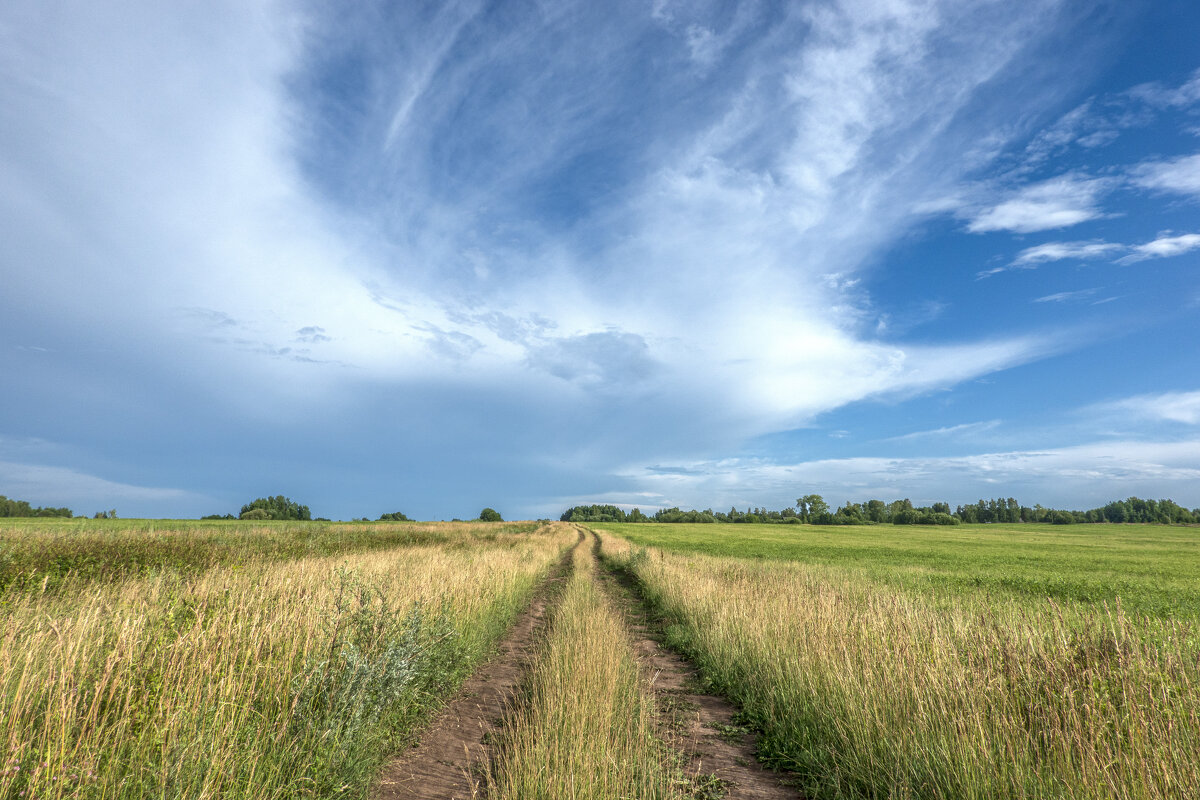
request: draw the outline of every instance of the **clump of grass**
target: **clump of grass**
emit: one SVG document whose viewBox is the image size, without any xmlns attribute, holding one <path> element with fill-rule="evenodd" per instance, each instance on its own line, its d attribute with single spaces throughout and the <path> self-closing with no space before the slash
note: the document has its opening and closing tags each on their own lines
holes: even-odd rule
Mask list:
<svg viewBox="0 0 1200 800">
<path fill-rule="evenodd" d="M 656 735 L 652 700 L 643 690 L 639 668 L 633 656 L 623 619 L 595 583 L 594 562 L 587 547 L 576 548 L 574 568 L 528 682 L 526 703 L 510 718 L 508 732 L 501 743 L 504 757 L 489 777 L 489 797 L 526 800 L 572 798 L 576 800 L 611 800 L 615 798 L 676 798 L 684 796 L 669 754 Z"/>
<path fill-rule="evenodd" d="M 769 760 L 798 774 L 804 795 L 815 798 L 880 797 L 965 798 L 1036 797 L 1077 798 L 1175 798 L 1200 796 L 1200 632 L 1195 621 L 1131 616 L 1118 605 L 1061 604 L 966 593 L 949 598 L 902 591 L 854 571 L 801 564 L 650 552 L 638 558 L 627 544 L 605 536 L 605 557 L 628 562 L 648 599 L 666 616 L 670 643 L 688 654 L 717 688 L 741 704 L 747 723 L 761 731 L 760 752 Z"/>
<path fill-rule="evenodd" d="M 0 798 L 290 797 L 362 796 L 380 765 L 491 647 L 529 598 L 537 581 L 574 535 L 563 527 L 545 534 L 489 543 L 464 534 L 471 548 L 429 545 L 282 561 L 267 556 L 193 573 L 166 570 L 144 577 L 105 581 L 67 580 L 55 591 L 11 592 L 0 607 Z"/>
</svg>

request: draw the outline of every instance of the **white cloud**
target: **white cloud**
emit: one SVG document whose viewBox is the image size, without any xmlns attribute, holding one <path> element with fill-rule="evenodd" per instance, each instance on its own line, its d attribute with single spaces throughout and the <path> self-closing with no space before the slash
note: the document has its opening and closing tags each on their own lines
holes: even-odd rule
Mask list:
<svg viewBox="0 0 1200 800">
<path fill-rule="evenodd" d="M 1170 160 L 1147 162 L 1132 168 L 1130 178 L 1135 185 L 1152 190 L 1182 194 L 1200 195 L 1200 153 Z"/>
<path fill-rule="evenodd" d="M 1049 242 L 1022 250 L 1010 266 L 1019 267 L 1067 259 L 1080 260 L 1095 260 L 1123 250 L 1123 245 L 1098 241 L 1077 241 L 1073 242 Z"/>
<path fill-rule="evenodd" d="M 1185 254 L 1194 250 L 1200 248 L 1200 234 L 1183 234 L 1174 236 L 1164 236 L 1147 243 L 1131 247 L 1130 254 L 1118 259 L 1116 263 L 1123 264 L 1132 263 L 1148 259 L 1173 257 Z"/>
<path fill-rule="evenodd" d="M 1174 235 L 1164 234 L 1147 243 L 1136 245 L 1098 241 L 1048 242 L 1027 248 L 1021 251 L 1009 265 L 980 271 L 976 276 L 981 279 L 1012 269 L 1035 269 L 1041 264 L 1063 260 L 1093 261 L 1098 260 L 1109 260 L 1120 254 L 1126 254 L 1115 259 L 1115 263 L 1126 264 L 1153 258 L 1164 258 L 1182 255 L 1200 247 L 1200 234 L 1186 234 Z M 1057 294 L 1051 299 L 1062 299 Z M 1089 293 L 1097 290 L 1081 290 Z"/>
<path fill-rule="evenodd" d="M 1111 181 L 1101 178 L 1087 178 L 1071 175 L 1066 175 L 1023 187 L 1011 193 L 1008 198 L 988 208 L 974 213 L 967 227 L 968 232 L 977 233 L 1007 231 L 1026 233 L 1068 227 L 1100 217 L 1104 214 L 1098 206 L 1099 197 L 1111 187 Z"/>
<path fill-rule="evenodd" d="M 888 438 L 882 441 L 892 442 L 911 441 L 920 439 L 943 438 L 955 438 L 977 434 L 993 430 L 1001 425 L 1001 420 L 990 420 L 981 422 L 967 423 L 929 430 L 919 431 Z"/>
<path fill-rule="evenodd" d="M 1100 289 L 1096 288 L 1090 288 L 1073 291 L 1066 291 L 1052 294 L 1036 298 L 1032 302 L 1036 303 L 1063 302 L 1088 298 L 1096 293 Z"/>
<path fill-rule="evenodd" d="M 1174 422 L 1200 426 L 1200 390 L 1191 392 L 1172 392 L 1156 394 L 1144 394 L 1094 406 L 1090 410 L 1103 413 L 1113 413 L 1142 420 Z"/>
<path fill-rule="evenodd" d="M 1200 102 L 1200 70 L 1197 70 L 1185 83 L 1177 87 L 1167 87 L 1158 82 L 1142 84 L 1129 90 L 1126 94 L 1149 105 L 1160 108 L 1186 108 Z"/>
<path fill-rule="evenodd" d="M 785 463 L 748 459 L 687 463 L 678 471 L 666 475 L 635 468 L 623 473 L 654 493 L 656 505 L 724 508 L 733 505 L 788 505 L 801 494 L 816 491 L 835 503 L 908 497 L 921 504 L 942 500 L 957 504 L 982 497 L 1015 496 L 1025 504 L 1078 507 L 1097 506 L 1113 499 L 1134 495 L 1160 497 L 1168 496 L 1188 506 L 1200 505 L 1200 441 L 1115 441 L 1059 448 L 985 453 L 958 457 L 848 458 Z"/>
<path fill-rule="evenodd" d="M 410 26 L 385 26 L 374 13 L 229 3 L 201 11 L 145 1 L 116 16 L 99 5 L 56 16 L 33 2 L 5 5 L 8 36 L 0 54 L 0 224 L 7 298 L 54 298 L 53 310 L 34 320 L 61 342 L 122 352 L 132 380 L 147 384 L 170 374 L 233 414 L 305 428 L 366 390 L 389 391 L 417 406 L 445 393 L 492 398 L 538 441 L 556 428 L 518 416 L 531 406 L 576 423 L 580 438 L 611 442 L 611 452 L 711 449 L 869 396 L 926 391 L 1025 362 L 1068 346 L 1046 335 L 904 347 L 860 334 L 865 302 L 857 273 L 908 230 L 921 203 L 951 194 L 971 168 L 979 136 L 1027 102 L 1018 97 L 966 114 L 974 99 L 1052 30 L 1058 2 L 1029 2 L 1017 17 L 992 4 L 902 0 L 842 0 L 787 8 L 779 19 L 701 19 L 687 4 L 660 5 L 659 20 L 579 2 L 562 12 L 486 20 L 499 26 L 462 45 L 473 7 L 455 6 Z M 1016 193 L 972 222 L 979 229 L 1040 230 L 1094 217 L 1102 181 L 1069 175 Z M 650 81 L 635 49 L 664 24 L 677 31 L 679 50 Z M 589 391 L 602 384 L 629 395 L 619 414 L 595 414 Z M 772 29 L 751 47 L 726 46 L 754 25 Z M 608 142 L 601 177 L 577 167 Z M 696 85 L 694 57 L 711 63 L 712 84 Z M 342 81 L 333 97 L 312 88 Z M 457 427 L 430 425 L 451 442 Z"/>
<path fill-rule="evenodd" d="M 69 468 L 0 460 L 0 483 L 9 497 L 28 501 L 35 505 L 72 507 L 76 514 L 89 514 L 93 511 L 127 507 L 138 508 L 142 513 L 177 514 L 186 508 L 195 509 L 216 503 L 201 494 L 178 489 L 141 486 L 113 481 Z"/>
</svg>

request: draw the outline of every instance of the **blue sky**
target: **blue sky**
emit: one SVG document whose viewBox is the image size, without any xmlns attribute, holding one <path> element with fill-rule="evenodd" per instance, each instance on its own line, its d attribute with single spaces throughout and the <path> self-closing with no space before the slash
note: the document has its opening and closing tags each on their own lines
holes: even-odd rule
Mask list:
<svg viewBox="0 0 1200 800">
<path fill-rule="evenodd" d="M 871 0 L 796 3 L 586 2 L 95 4 L 15 1 L 0 10 L 0 493 L 86 513 L 114 506 L 124 516 L 189 516 L 233 510 L 256 495 L 284 493 L 335 519 L 401 510 L 420 518 L 472 517 L 486 504 L 513 518 L 551 515 L 582 501 L 642 506 L 783 506 L 814 490 L 834 501 L 908 497 L 919 503 L 1014 495 L 1024 503 L 1087 508 L 1133 494 L 1200 503 L 1200 7 L 1188 2 L 1124 2 Z"/>
</svg>

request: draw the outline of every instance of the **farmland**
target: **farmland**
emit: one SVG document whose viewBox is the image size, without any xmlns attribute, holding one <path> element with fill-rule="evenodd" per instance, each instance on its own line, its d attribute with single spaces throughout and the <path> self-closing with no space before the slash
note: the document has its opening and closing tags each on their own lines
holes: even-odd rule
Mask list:
<svg viewBox="0 0 1200 800">
<path fill-rule="evenodd" d="M 31 520 L 0 525 L 0 714 L 5 760 L 0 769 L 0 798 L 349 797 L 640 798 L 790 797 L 823 798 L 1182 797 L 1200 795 L 1200 553 L 1196 529 L 1150 525 L 953 527 L 640 524 Z M 433 771 L 412 762 L 428 751 L 409 745 L 439 740 L 447 760 Z M 509 669 L 505 692 L 484 700 L 493 669 Z M 464 726 L 452 717 L 457 706 L 473 707 L 480 723 Z M 783 772 L 776 776 L 752 764 L 755 755 Z M 447 703 L 472 674 L 468 695 Z"/>
</svg>

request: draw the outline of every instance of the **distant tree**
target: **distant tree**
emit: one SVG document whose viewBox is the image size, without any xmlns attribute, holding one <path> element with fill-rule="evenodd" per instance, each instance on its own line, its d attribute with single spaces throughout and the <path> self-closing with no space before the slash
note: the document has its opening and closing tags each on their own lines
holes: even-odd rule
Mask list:
<svg viewBox="0 0 1200 800">
<path fill-rule="evenodd" d="M 501 514 L 495 510 L 489 507 L 482 510 L 479 516 L 479 521 L 492 522 L 498 522 L 503 521 Z"/>
<path fill-rule="evenodd" d="M 242 511 L 239 518 L 243 520 L 265 520 L 272 519 L 271 514 L 264 508 L 252 508 Z"/>
<path fill-rule="evenodd" d="M 627 522 L 627 515 L 622 509 L 613 505 L 590 505 L 588 506 L 577 506 L 567 509 L 560 517 L 560 521 L 575 522 Z"/>
<path fill-rule="evenodd" d="M 801 519 L 805 522 L 812 522 L 819 517 L 827 516 L 830 508 L 821 495 L 815 494 L 810 494 L 800 498 L 796 502 L 796 506 L 799 511 Z"/>
<path fill-rule="evenodd" d="M 404 513 L 396 511 L 398 512 L 387 513 L 383 514 L 379 517 L 379 521 L 411 521 Z"/>
<path fill-rule="evenodd" d="M 881 500 L 873 500 L 867 501 L 865 511 L 866 518 L 875 522 L 884 522 L 888 521 L 888 510 L 886 504 Z"/>
<path fill-rule="evenodd" d="M 223 515 L 217 514 L 207 515 L 200 518 L 202 520 L 233 520 L 238 518 L 233 515 L 228 513 Z"/>
<path fill-rule="evenodd" d="M 268 515 L 264 518 L 278 520 L 302 520 L 306 521 L 312 519 L 309 507 L 298 503 L 282 495 L 265 498 L 259 498 L 243 506 L 240 511 L 240 518 L 250 518 L 257 519 L 262 517 L 245 517 L 246 513 L 255 510 L 262 510 Z"/>
<path fill-rule="evenodd" d="M 11 499 L 0 494 L 0 518 L 9 517 L 72 517 L 73 513 L 68 508 L 34 507 L 28 502 Z"/>
</svg>

